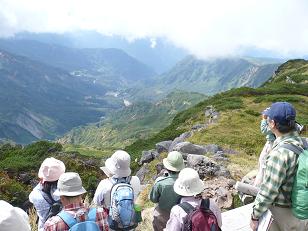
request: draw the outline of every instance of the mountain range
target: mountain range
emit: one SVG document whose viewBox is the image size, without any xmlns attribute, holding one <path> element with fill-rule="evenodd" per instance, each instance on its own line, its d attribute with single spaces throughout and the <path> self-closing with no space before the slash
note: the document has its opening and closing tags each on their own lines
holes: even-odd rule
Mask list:
<svg viewBox="0 0 308 231">
<path fill-rule="evenodd" d="M 185 109 L 206 96 L 200 94 L 211 95 L 232 88 L 244 86 L 258 87 L 271 77 L 277 67 L 276 60 L 245 58 L 231 58 L 207 60 L 201 60 L 190 55 L 178 63 L 170 70 L 161 75 L 157 75 L 153 68 L 130 56 L 122 50 L 111 48 L 77 48 L 31 40 L 17 38 L 13 39 L 0 39 L 1 56 L 0 61 L 1 108 L 0 113 L 0 138 L 13 140 L 19 143 L 28 143 L 38 139 L 54 139 L 66 133 L 74 127 L 78 127 L 79 134 L 73 131 L 69 139 L 74 143 L 97 144 L 97 137 L 102 137 L 101 131 L 110 131 L 114 129 L 124 135 L 118 139 L 114 137 L 110 146 L 121 143 L 123 137 L 130 142 L 153 133 L 168 125 L 175 113 Z M 133 128 L 122 129 L 115 129 L 118 125 L 126 126 L 128 121 L 134 124 Z M 87 141 L 90 133 L 95 141 Z M 130 120 L 133 115 L 139 120 Z M 182 107 L 186 97 L 188 103 Z M 84 127 L 88 123 L 95 124 Z M 169 102 L 165 104 L 160 102 Z"/>
<path fill-rule="evenodd" d="M 140 83 L 149 83 L 156 74 L 152 69 L 141 62 L 130 56 L 122 50 L 112 48 L 104 49 L 81 49 L 66 47 L 58 45 L 42 43 L 37 41 L 30 40 L 10 39 L 2 39 L 0 42 L 0 49 L 2 49 L 17 55 L 24 56 L 32 60 L 41 62 L 54 67 L 60 68 L 73 74 L 87 78 L 93 81 L 101 82 L 105 87 L 109 87 L 113 89 L 118 88 L 125 88 L 134 86 Z"/>
<path fill-rule="evenodd" d="M 52 139 L 58 134 L 60 134 L 74 127 L 87 122 L 94 122 L 104 115 L 104 111 L 116 107 L 116 104 L 110 103 L 103 98 L 107 90 L 101 85 L 94 84 L 81 78 L 72 75 L 62 70 L 19 56 L 14 55 L 2 50 L 0 50 L 0 133 L 0 138 L 8 138 L 20 143 L 27 143 L 39 139 Z"/>
<path fill-rule="evenodd" d="M 270 78 L 279 65 L 278 60 L 270 60 L 274 63 L 265 62 L 268 60 L 247 58 L 227 58 L 204 60 L 199 59 L 193 56 L 189 56 L 175 65 L 172 69 L 161 76 L 157 81 L 157 87 L 161 89 L 168 89 L 173 88 L 192 91 L 210 95 L 233 88 L 245 86 L 252 87 L 258 87 Z"/>
</svg>

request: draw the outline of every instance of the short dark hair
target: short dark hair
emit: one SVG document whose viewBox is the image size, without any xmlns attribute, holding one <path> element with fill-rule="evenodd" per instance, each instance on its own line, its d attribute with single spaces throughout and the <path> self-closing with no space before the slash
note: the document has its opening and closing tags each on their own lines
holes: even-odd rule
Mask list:
<svg viewBox="0 0 308 231">
<path fill-rule="evenodd" d="M 287 133 L 292 132 L 290 131 L 295 131 L 296 127 L 295 126 L 296 122 L 295 124 L 295 120 L 291 120 L 287 123 L 289 124 L 281 124 L 275 121 L 275 123 L 276 127 L 279 132 L 284 134 Z"/>
</svg>

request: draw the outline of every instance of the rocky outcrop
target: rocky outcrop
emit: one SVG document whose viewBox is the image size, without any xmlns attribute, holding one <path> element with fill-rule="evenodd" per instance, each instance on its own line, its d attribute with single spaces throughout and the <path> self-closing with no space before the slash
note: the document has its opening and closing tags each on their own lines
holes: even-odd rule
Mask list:
<svg viewBox="0 0 308 231">
<path fill-rule="evenodd" d="M 177 144 L 173 147 L 173 151 L 178 151 L 184 154 L 191 154 L 202 155 L 206 153 L 207 153 L 207 151 L 204 147 L 200 145 L 196 145 L 189 142 L 182 142 Z"/>
<path fill-rule="evenodd" d="M 140 166 L 141 165 L 145 163 L 149 163 L 150 162 L 159 156 L 159 153 L 155 150 L 150 150 L 148 151 L 143 151 L 142 154 L 141 158 L 139 162 Z"/>
<path fill-rule="evenodd" d="M 203 194 L 206 197 L 214 199 L 220 208 L 227 209 L 231 209 L 233 206 L 233 195 L 237 194 L 235 188 L 234 190 L 235 181 L 222 176 L 218 176 L 220 177 L 209 179 L 204 181 L 206 188 Z"/>
<path fill-rule="evenodd" d="M 187 157 L 187 167 L 190 167 L 196 170 L 199 174 L 201 179 L 203 179 L 207 177 L 219 176 L 223 176 L 227 178 L 231 176 L 229 171 L 223 166 L 217 164 L 213 162 L 208 158 L 204 156 L 199 155 L 189 154 Z"/>
<path fill-rule="evenodd" d="M 158 153 L 167 152 L 169 151 L 170 145 L 171 145 L 173 141 L 171 140 L 167 140 L 169 141 L 164 141 L 160 142 L 155 145 L 156 146 L 156 150 Z"/>
</svg>

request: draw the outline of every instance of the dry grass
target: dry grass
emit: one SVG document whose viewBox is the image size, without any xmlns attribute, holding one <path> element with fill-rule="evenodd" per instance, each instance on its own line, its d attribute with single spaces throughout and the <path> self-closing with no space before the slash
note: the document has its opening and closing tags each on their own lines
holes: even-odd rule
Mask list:
<svg viewBox="0 0 308 231">
<path fill-rule="evenodd" d="M 36 222 L 38 218 L 36 212 L 35 208 L 31 208 L 29 211 L 29 220 L 31 228 L 32 231 L 37 231 L 38 229 L 37 223 Z"/>
</svg>

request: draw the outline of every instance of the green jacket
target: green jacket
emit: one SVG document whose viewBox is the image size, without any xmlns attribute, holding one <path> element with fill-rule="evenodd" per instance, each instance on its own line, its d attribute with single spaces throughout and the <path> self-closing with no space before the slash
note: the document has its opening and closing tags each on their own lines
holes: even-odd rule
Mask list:
<svg viewBox="0 0 308 231">
<path fill-rule="evenodd" d="M 174 192 L 173 186 L 178 176 L 178 174 L 174 174 L 166 177 L 162 177 L 157 179 L 151 191 L 149 196 L 151 201 L 154 203 L 158 203 L 159 208 L 164 211 L 169 212 L 170 212 L 172 207 L 177 204 L 178 204 L 181 198 L 179 195 Z"/>
<path fill-rule="evenodd" d="M 253 210 L 253 216 L 258 219 L 270 206 L 274 204 L 282 206 L 291 206 L 291 195 L 294 178 L 297 168 L 297 162 L 298 156 L 293 152 L 287 149 L 279 146 L 284 143 L 291 143 L 298 146 L 303 146 L 302 141 L 297 132 L 291 132 L 281 137 L 277 138 L 274 142 L 272 150 L 269 154 L 266 161 L 266 167 L 263 181 L 260 187 L 260 190 L 255 200 Z"/>
</svg>

